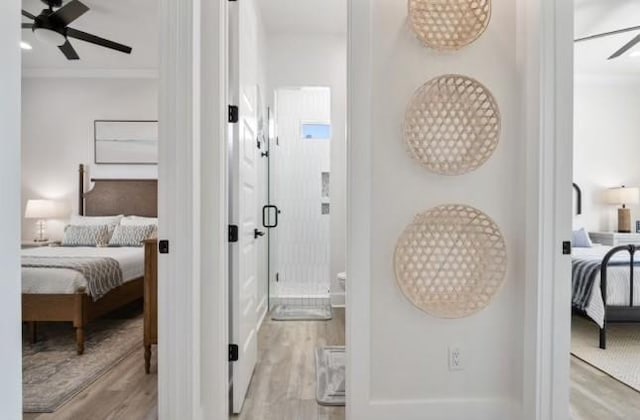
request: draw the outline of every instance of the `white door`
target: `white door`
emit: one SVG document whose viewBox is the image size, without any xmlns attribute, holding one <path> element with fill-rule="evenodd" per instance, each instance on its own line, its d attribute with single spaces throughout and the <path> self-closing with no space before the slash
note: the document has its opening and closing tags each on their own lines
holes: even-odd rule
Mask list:
<svg viewBox="0 0 640 420">
<path fill-rule="evenodd" d="M 238 345 L 239 360 L 232 363 L 232 372 L 233 412 L 237 414 L 241 411 L 257 360 L 257 249 L 256 229 L 260 229 L 257 222 L 257 130 L 257 46 L 255 10 L 251 0 L 233 2 L 230 14 L 231 41 L 230 98 L 239 108 L 239 122 L 233 125 L 233 136 L 231 162 L 230 214 L 231 224 L 238 226 L 238 242 L 231 245 L 231 343 Z"/>
</svg>

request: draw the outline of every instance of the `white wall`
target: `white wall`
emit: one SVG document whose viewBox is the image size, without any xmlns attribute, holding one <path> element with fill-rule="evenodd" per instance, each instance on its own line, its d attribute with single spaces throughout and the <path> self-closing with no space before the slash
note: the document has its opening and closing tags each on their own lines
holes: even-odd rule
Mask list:
<svg viewBox="0 0 640 420">
<path fill-rule="evenodd" d="M 640 108 L 640 78 L 617 78 L 613 76 L 602 75 L 598 76 L 580 76 L 576 78 L 575 88 L 574 139 L 574 180 L 583 190 L 583 214 L 574 218 L 574 227 L 584 227 L 590 231 L 611 231 L 617 229 L 617 206 L 605 203 L 603 195 L 606 189 L 623 185 L 640 187 L 640 120 L 637 115 Z M 631 205 L 632 221 L 632 229 L 635 230 L 635 221 L 640 219 L 640 205 Z"/>
<path fill-rule="evenodd" d="M 339 305 L 344 304 L 344 292 L 335 280 L 338 272 L 346 271 L 346 124 L 346 36 L 341 35 L 284 34 L 270 34 L 268 38 L 268 80 L 271 104 L 273 104 L 273 90 L 280 87 L 321 86 L 330 87 L 332 100 L 331 111 L 332 132 L 331 155 L 331 225 L 330 229 L 331 277 L 332 303 Z"/>
<path fill-rule="evenodd" d="M 367 314 L 358 312 L 354 321 L 370 325 L 369 338 L 360 334 L 360 324 L 350 327 L 352 361 L 370 354 L 365 370 L 359 369 L 352 378 L 368 382 L 358 384 L 356 399 L 366 401 L 368 418 L 373 420 L 400 417 L 410 419 L 515 419 L 522 399 L 524 333 L 524 218 L 525 140 L 519 110 L 521 97 L 517 57 L 516 2 L 493 2 L 491 22 L 485 34 L 472 45 L 458 52 L 443 54 L 426 49 L 417 40 L 408 27 L 406 2 L 372 0 L 371 5 L 371 61 L 356 52 L 353 67 L 372 72 L 370 102 L 367 96 L 355 104 L 372 106 L 368 132 L 353 131 L 351 163 L 368 158 L 358 153 L 367 141 L 371 146 L 371 165 L 368 173 L 357 173 L 361 182 L 350 184 L 361 200 L 369 193 L 358 191 L 359 185 L 365 189 L 370 176 L 371 192 L 371 222 L 360 231 L 349 248 L 356 271 L 350 281 L 370 284 L 370 296 L 358 295 L 358 299 L 369 299 L 367 303 L 358 303 L 358 310 L 370 308 Z M 415 308 L 403 295 L 396 283 L 393 268 L 394 249 L 399 235 L 416 213 L 443 203 L 467 203 L 482 210 L 495 220 L 504 235 L 508 251 L 508 265 L 504 286 L 486 309 L 468 318 L 453 320 L 438 319 Z M 430 173 L 410 158 L 402 141 L 402 126 L 405 108 L 415 89 L 433 77 L 448 73 L 461 73 L 476 78 L 491 90 L 499 104 L 502 118 L 502 133 L 500 143 L 493 156 L 479 169 L 466 175 L 450 177 Z M 453 372 L 447 371 L 448 349 L 452 345 L 461 346 L 465 370 Z M 356 48 L 368 48 L 358 44 L 368 23 L 362 18 L 351 16 L 351 21 L 358 21 L 360 34 L 355 36 Z M 367 83 L 368 74 L 352 73 L 354 86 Z M 364 216 L 351 209 L 351 226 Z M 364 112 L 354 107 L 352 117 L 360 122 Z M 360 265 L 364 253 L 369 262 L 364 270 Z M 360 14 L 365 1 L 357 1 Z M 368 93 L 363 87 L 356 94 Z M 357 415 L 365 416 L 359 406 Z"/>
<path fill-rule="evenodd" d="M 59 78 L 24 78 L 22 89 L 23 98 L 22 115 L 22 210 L 29 198 L 42 198 L 57 199 L 66 202 L 69 212 L 77 213 L 78 173 L 78 163 L 90 164 L 89 177 L 140 178 L 157 178 L 157 165 L 94 165 L 93 122 L 97 119 L 145 119 L 154 120 L 158 118 L 158 82 L 154 79 L 99 79 L 87 78 L 81 79 Z M 22 239 L 29 240 L 34 237 L 35 220 L 22 219 Z M 49 226 L 50 239 L 61 239 L 64 221 L 50 221 Z"/>
<path fill-rule="evenodd" d="M 0 190 L 2 197 L 0 204 L 0 305 L 2 312 L 0 319 L 0 413 L 0 418 L 13 420 L 21 418 L 22 408 L 21 367 L 21 329 L 20 276 L 19 244 L 20 238 L 19 220 L 20 216 L 20 190 L 19 185 L 20 171 L 20 85 L 21 59 L 19 45 L 21 31 L 18 18 L 21 2 L 17 0 L 5 0 L 0 3 L 0 51 L 2 51 L 2 62 L 0 66 L 0 134 L 2 149 L 0 153 Z"/>
</svg>

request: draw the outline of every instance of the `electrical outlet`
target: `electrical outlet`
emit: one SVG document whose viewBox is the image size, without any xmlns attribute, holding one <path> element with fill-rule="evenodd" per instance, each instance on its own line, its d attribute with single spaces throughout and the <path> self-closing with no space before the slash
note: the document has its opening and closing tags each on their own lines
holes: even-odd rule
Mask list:
<svg viewBox="0 0 640 420">
<path fill-rule="evenodd" d="M 448 362 L 450 371 L 459 371 L 464 369 L 464 367 L 461 348 L 457 346 L 450 346 L 448 350 L 448 357 L 449 355 Z"/>
</svg>

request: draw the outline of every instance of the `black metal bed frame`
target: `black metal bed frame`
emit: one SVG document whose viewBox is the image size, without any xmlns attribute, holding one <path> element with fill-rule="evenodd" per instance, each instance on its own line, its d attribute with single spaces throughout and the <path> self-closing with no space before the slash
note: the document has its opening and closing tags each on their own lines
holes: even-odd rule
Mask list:
<svg viewBox="0 0 640 420">
<path fill-rule="evenodd" d="M 608 324 L 613 323 L 627 323 L 640 322 L 640 306 L 634 306 L 634 270 L 635 252 L 640 250 L 640 245 L 628 244 L 630 245 L 623 245 L 612 248 L 605 256 L 602 261 L 600 270 L 601 274 L 601 281 L 600 286 L 604 307 L 604 319 L 603 326 L 600 330 L 599 343 L 602 350 L 606 349 L 606 337 Z M 607 273 L 610 261 L 613 256 L 621 252 L 626 252 L 630 253 L 629 266 L 630 272 L 629 279 L 630 283 L 629 292 L 629 305 L 607 305 Z"/>
</svg>

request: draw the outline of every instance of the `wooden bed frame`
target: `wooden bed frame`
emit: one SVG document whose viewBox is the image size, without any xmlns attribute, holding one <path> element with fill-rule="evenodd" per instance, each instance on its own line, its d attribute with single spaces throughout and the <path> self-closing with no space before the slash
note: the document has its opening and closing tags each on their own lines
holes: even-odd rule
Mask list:
<svg viewBox="0 0 640 420">
<path fill-rule="evenodd" d="M 100 299 L 94 302 L 90 296 L 83 292 L 71 294 L 22 294 L 22 320 L 31 324 L 31 340 L 36 341 L 36 323 L 52 321 L 72 322 L 76 332 L 76 348 L 79 355 L 84 353 L 85 327 L 91 321 L 130 303 L 143 298 L 143 288 L 144 276 L 113 289 Z M 85 166 L 79 165 L 79 193 L 78 198 L 79 214 L 89 216 L 107 216 L 120 214 L 150 217 L 157 217 L 157 179 L 90 179 L 94 184 L 93 189 L 85 192 Z"/>
</svg>

